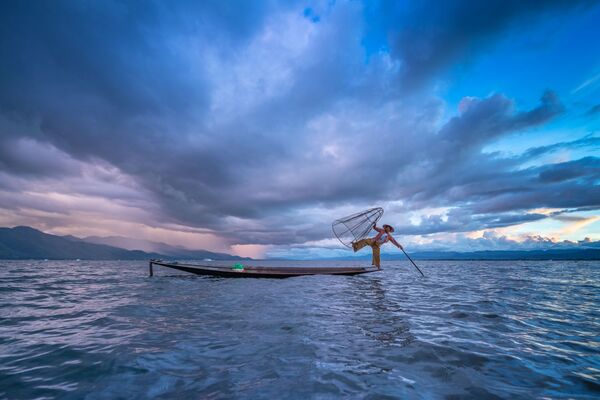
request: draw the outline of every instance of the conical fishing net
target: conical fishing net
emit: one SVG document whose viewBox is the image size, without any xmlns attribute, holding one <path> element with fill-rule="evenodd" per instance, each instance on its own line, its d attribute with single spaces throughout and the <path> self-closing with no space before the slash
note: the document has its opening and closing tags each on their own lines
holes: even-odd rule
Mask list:
<svg viewBox="0 0 600 400">
<path fill-rule="evenodd" d="M 383 214 L 384 210 L 379 207 L 377 207 L 348 216 L 337 220 L 333 222 L 332 227 L 334 233 L 341 243 L 350 248 L 352 247 L 352 242 L 360 240 L 366 237 Z"/>
</svg>

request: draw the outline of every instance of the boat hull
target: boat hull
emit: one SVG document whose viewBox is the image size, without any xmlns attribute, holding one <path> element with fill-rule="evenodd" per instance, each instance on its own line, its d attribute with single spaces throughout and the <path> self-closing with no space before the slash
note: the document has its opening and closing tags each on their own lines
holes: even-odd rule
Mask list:
<svg viewBox="0 0 600 400">
<path fill-rule="evenodd" d="M 199 275 L 215 276 L 219 277 L 232 278 L 285 278 L 301 276 L 318 275 L 358 275 L 378 271 L 378 269 L 373 267 L 341 267 L 337 268 L 321 267 L 310 268 L 300 267 L 264 267 L 248 266 L 241 270 L 235 269 L 225 266 L 213 266 L 189 264 L 174 262 L 166 262 L 152 259 L 149 263 L 149 274 L 153 277 L 153 270 L 155 266 L 160 266 Z"/>
</svg>

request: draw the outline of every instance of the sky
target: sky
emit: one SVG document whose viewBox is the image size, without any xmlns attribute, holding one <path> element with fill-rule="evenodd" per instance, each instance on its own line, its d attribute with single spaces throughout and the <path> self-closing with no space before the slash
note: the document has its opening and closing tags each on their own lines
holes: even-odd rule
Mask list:
<svg viewBox="0 0 600 400">
<path fill-rule="evenodd" d="M 351 254 L 331 235 L 332 220 L 377 205 L 386 209 L 382 221 L 396 227 L 395 237 L 409 250 L 537 249 L 561 246 L 583 246 L 600 238 L 600 3 L 596 1 L 557 0 L 539 1 L 261 1 L 5 1 L 0 4 L 0 226 L 28 225 L 52 234 L 80 236 L 123 236 L 254 257 L 320 258 Z"/>
</svg>

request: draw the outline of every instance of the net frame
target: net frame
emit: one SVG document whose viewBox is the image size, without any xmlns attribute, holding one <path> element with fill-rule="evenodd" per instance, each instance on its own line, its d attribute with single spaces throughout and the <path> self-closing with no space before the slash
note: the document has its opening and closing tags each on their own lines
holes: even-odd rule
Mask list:
<svg viewBox="0 0 600 400">
<path fill-rule="evenodd" d="M 332 230 L 336 238 L 345 246 L 352 249 L 352 242 L 360 240 L 366 237 L 382 216 L 384 212 L 383 208 L 379 207 L 376 207 L 363 211 L 335 220 L 332 224 Z M 351 233 L 352 238 L 349 237 Z"/>
</svg>

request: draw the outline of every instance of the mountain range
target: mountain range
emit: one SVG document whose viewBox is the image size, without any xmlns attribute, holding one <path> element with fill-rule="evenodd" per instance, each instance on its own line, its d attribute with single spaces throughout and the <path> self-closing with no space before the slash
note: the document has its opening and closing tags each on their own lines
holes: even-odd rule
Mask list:
<svg viewBox="0 0 600 400">
<path fill-rule="evenodd" d="M 45 233 L 30 227 L 19 226 L 12 228 L 0 228 L 0 259 L 75 259 L 98 260 L 136 260 L 158 258 L 232 260 L 249 259 L 223 253 L 217 253 L 204 250 L 190 250 L 165 244 L 119 237 L 110 237 L 102 238 L 98 237 L 78 238 L 74 236 L 58 236 Z"/>
</svg>

